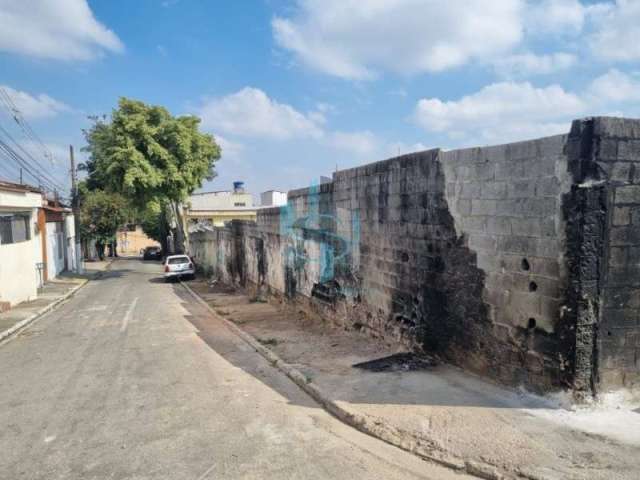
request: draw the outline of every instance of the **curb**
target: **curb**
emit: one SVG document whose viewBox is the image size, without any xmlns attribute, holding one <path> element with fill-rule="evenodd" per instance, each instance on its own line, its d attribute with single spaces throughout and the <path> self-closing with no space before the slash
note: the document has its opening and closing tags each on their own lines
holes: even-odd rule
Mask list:
<svg viewBox="0 0 640 480">
<path fill-rule="evenodd" d="M 301 372 L 283 360 L 276 354 L 257 341 L 254 337 L 243 330 L 234 323 L 217 313 L 209 304 L 184 282 L 179 282 L 195 299 L 215 316 L 223 321 L 231 330 L 289 378 L 304 391 L 320 404 L 325 410 L 344 423 L 362 432 L 424 459 L 441 465 L 454 470 L 487 480 L 505 480 L 511 478 L 526 478 L 538 480 L 545 480 L 541 477 L 531 476 L 520 472 L 504 473 L 497 467 L 488 463 L 483 463 L 472 461 L 466 461 L 438 449 L 433 443 L 409 434 L 409 439 L 404 431 L 387 425 L 354 411 L 349 411 L 335 402 Z"/>
<path fill-rule="evenodd" d="M 8 329 L 0 333 L 0 343 L 2 343 L 47 313 L 54 309 L 73 295 L 81 288 L 85 286 L 90 281 L 86 279 L 83 279 L 82 283 L 70 290 L 61 297 L 55 300 L 41 309 L 37 312 L 15 324 Z"/>
</svg>

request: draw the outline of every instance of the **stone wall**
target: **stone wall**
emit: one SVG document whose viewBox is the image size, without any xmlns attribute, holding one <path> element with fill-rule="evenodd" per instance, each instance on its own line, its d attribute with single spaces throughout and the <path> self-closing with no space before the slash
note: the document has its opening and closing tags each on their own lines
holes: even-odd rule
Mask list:
<svg viewBox="0 0 640 480">
<path fill-rule="evenodd" d="M 499 146 L 448 151 L 432 150 L 411 154 L 335 173 L 332 182 L 290 192 L 287 207 L 259 210 L 257 222 L 234 222 L 214 232 L 195 234 L 190 245 L 198 265 L 225 281 L 265 290 L 299 302 L 340 326 L 432 353 L 465 368 L 510 384 L 523 384 L 538 391 L 569 387 L 588 395 L 600 387 L 632 386 L 638 377 L 640 278 L 636 258 L 640 258 L 640 216 L 633 212 L 640 199 L 640 174 L 635 168 L 639 158 L 640 121 L 598 118 L 575 121 L 569 134 Z"/>
</svg>

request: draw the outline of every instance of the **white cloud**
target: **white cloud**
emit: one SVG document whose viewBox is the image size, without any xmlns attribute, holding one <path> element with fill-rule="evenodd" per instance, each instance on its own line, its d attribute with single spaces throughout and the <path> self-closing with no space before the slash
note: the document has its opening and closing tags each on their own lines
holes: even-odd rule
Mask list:
<svg viewBox="0 0 640 480">
<path fill-rule="evenodd" d="M 640 101 L 640 80 L 615 69 L 611 69 L 606 73 L 593 80 L 589 88 L 588 93 L 591 97 L 592 103 L 605 105 L 613 103 L 632 102 L 636 102 Z"/>
<path fill-rule="evenodd" d="M 11 99 L 16 107 L 26 119 L 35 119 L 46 118 L 55 116 L 59 113 L 72 110 L 69 106 L 45 94 L 39 94 L 34 96 L 26 92 L 13 89 L 5 85 L 0 85 L 0 89 L 3 89 Z"/>
<path fill-rule="evenodd" d="M 539 55 L 531 53 L 516 54 L 499 59 L 494 62 L 494 67 L 499 74 L 506 77 L 522 77 L 530 75 L 546 75 L 569 69 L 577 63 L 577 59 L 575 55 L 567 53 L 559 52 L 558 53 Z"/>
<path fill-rule="evenodd" d="M 535 35 L 553 33 L 568 34 L 576 34 L 581 32 L 585 23 L 586 17 L 589 9 L 578 0 L 530 0 L 525 14 L 526 22 L 527 32 Z"/>
<path fill-rule="evenodd" d="M 206 101 L 197 114 L 202 118 L 203 126 L 206 128 L 234 135 L 285 140 L 297 137 L 321 138 L 323 134 L 318 115 L 312 115 L 301 113 L 289 105 L 278 102 L 270 98 L 260 89 L 246 87 L 241 90 L 227 96 Z"/>
<path fill-rule="evenodd" d="M 0 4 L 0 50 L 34 57 L 61 60 L 90 60 L 105 51 L 119 52 L 123 50 L 123 44 L 113 32 L 96 20 L 86 0 L 42 0 L 18 1 L 2 0 Z"/>
<path fill-rule="evenodd" d="M 636 0 L 618 0 L 613 4 L 604 4 L 599 6 L 596 14 L 592 15 L 595 31 L 589 38 L 589 44 L 594 54 L 604 60 L 629 62 L 640 60 L 640 2 Z"/>
<path fill-rule="evenodd" d="M 419 101 L 415 110 L 415 121 L 427 131 L 448 133 L 450 137 L 482 143 L 486 142 L 507 141 L 554 134 L 568 131 L 568 119 L 581 115 L 586 111 L 586 105 L 583 99 L 557 85 L 540 88 L 535 87 L 527 82 L 501 82 L 488 85 L 475 93 L 463 97 L 458 100 L 444 101 L 437 98 L 426 98 Z"/>
<path fill-rule="evenodd" d="M 349 152 L 358 155 L 372 155 L 378 148 L 378 142 L 376 137 L 372 132 L 368 131 L 346 132 L 337 131 L 330 134 L 328 138 L 329 145 L 335 148 Z"/>
<path fill-rule="evenodd" d="M 297 12 L 290 18 L 275 17 L 272 22 L 273 35 L 280 46 L 291 51 L 305 64 L 324 73 L 350 79 L 371 79 L 381 70 L 390 70 L 403 73 L 436 72 L 459 66 L 473 60 L 482 60 L 508 51 L 520 42 L 523 28 L 521 15 L 523 8 L 522 0 L 498 0 L 489 2 L 482 0 L 451 0 L 447 3 L 422 0 L 297 0 Z"/>
<path fill-rule="evenodd" d="M 231 140 L 225 137 L 218 134 L 214 134 L 215 141 L 220 147 L 222 151 L 222 158 L 237 157 L 244 149 L 244 145 L 240 143 Z"/>
<path fill-rule="evenodd" d="M 592 80 L 580 93 L 568 92 L 558 85 L 536 87 L 527 82 L 502 82 L 489 85 L 472 94 L 454 100 L 444 101 L 438 98 L 424 98 L 417 103 L 414 114 L 415 121 L 427 131 L 446 134 L 450 138 L 465 144 L 505 142 L 568 132 L 570 121 L 578 117 L 588 115 L 615 115 L 636 116 L 640 105 L 640 77 L 627 74 L 614 68 Z"/>
</svg>

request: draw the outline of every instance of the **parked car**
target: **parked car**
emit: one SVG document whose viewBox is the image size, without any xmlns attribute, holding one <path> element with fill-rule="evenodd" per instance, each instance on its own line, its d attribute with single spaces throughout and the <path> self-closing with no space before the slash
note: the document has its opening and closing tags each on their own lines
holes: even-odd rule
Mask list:
<svg viewBox="0 0 640 480">
<path fill-rule="evenodd" d="M 192 279 L 195 277 L 195 267 L 192 261 L 187 255 L 182 254 L 180 255 L 172 255 L 167 257 L 164 262 L 164 277 L 166 281 L 168 281 L 185 277 Z"/>
<path fill-rule="evenodd" d="M 163 257 L 161 248 L 156 246 L 149 246 L 151 247 L 147 247 L 143 250 L 142 257 L 143 255 L 143 260 L 162 260 L 162 256 Z"/>
</svg>

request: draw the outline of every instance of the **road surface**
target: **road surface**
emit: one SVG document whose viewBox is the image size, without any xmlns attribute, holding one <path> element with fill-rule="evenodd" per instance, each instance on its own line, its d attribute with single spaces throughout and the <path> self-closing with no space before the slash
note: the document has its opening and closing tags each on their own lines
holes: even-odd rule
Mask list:
<svg viewBox="0 0 640 480">
<path fill-rule="evenodd" d="M 40 319 L 16 338 L 0 346 L 0 479 L 186 479 L 195 480 L 236 478 L 251 479 L 459 479 L 463 476 L 422 461 L 407 453 L 358 432 L 333 418 L 188 295 L 180 284 L 164 284 L 159 263 L 129 259 L 117 261 L 101 279 L 91 282 L 60 308 Z"/>
</svg>

